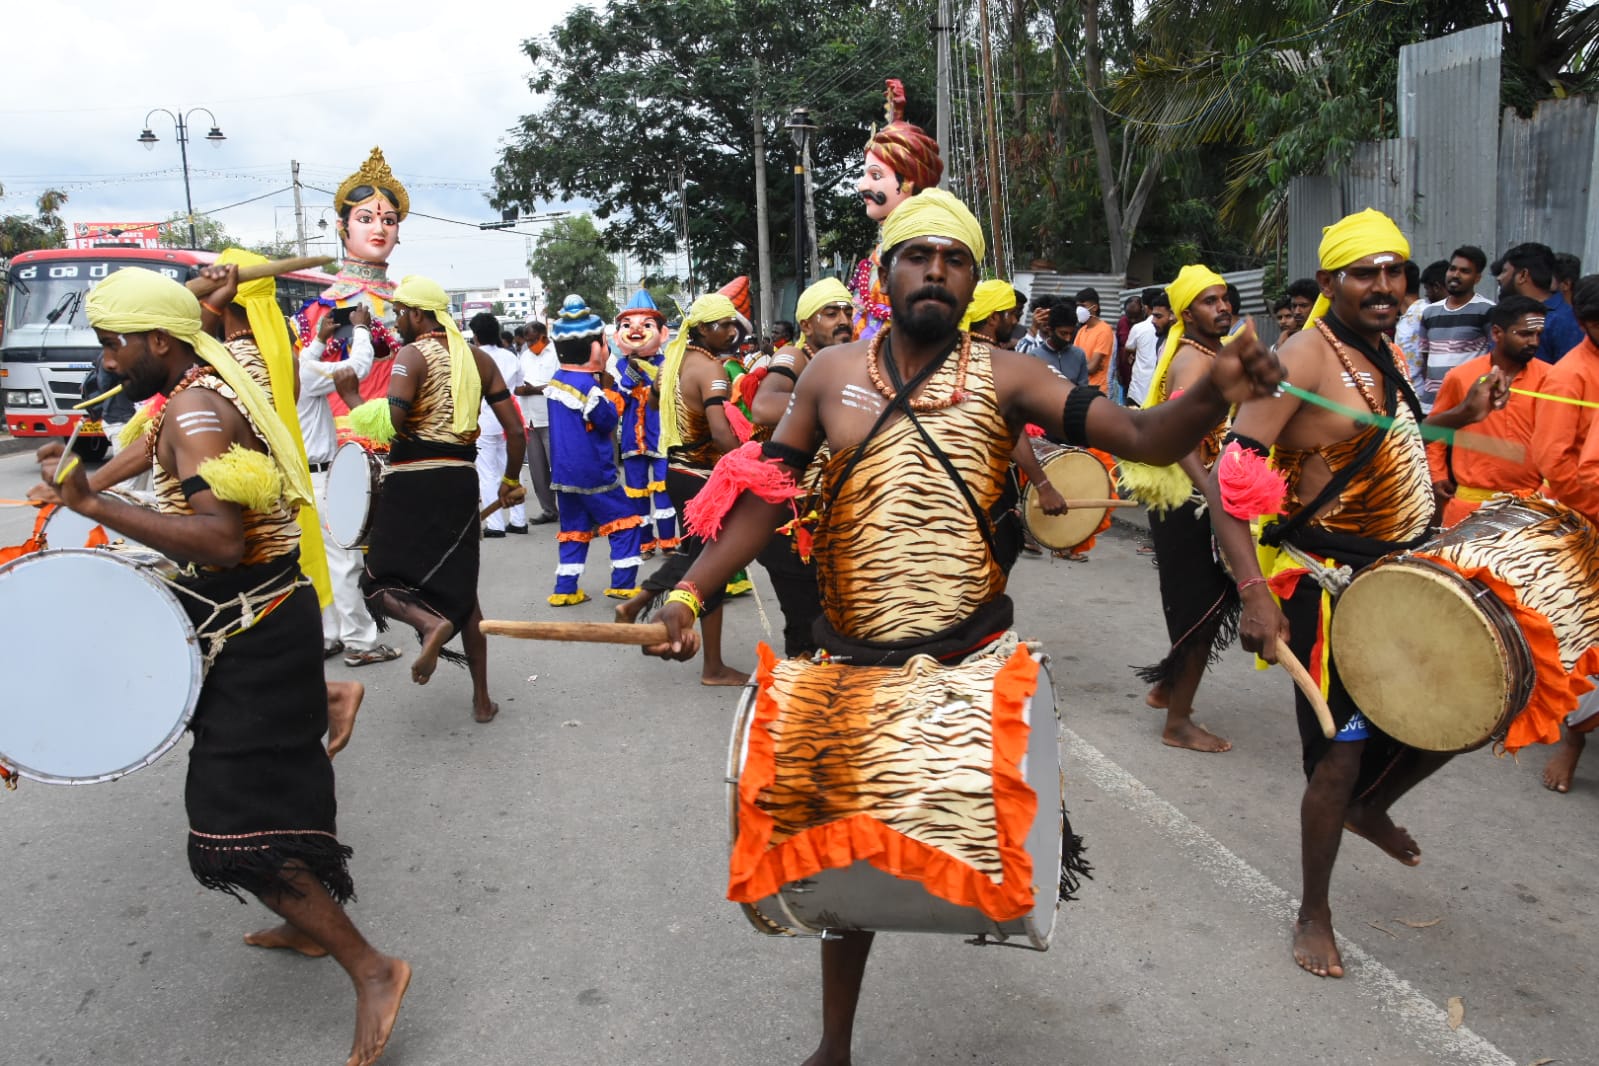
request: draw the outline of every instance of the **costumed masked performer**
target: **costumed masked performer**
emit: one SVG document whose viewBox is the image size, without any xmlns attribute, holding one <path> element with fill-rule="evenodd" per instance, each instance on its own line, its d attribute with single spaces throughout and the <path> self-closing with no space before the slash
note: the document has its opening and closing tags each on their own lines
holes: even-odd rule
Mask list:
<svg viewBox="0 0 1599 1066">
<path fill-rule="evenodd" d="M 1150 531 L 1156 555 L 1163 612 L 1171 648 L 1160 663 L 1137 670 L 1139 677 L 1152 686 L 1145 702 L 1167 711 L 1162 737 L 1166 745 L 1208 752 L 1226 752 L 1232 745 L 1192 721 L 1193 701 L 1208 665 L 1217 660 L 1236 635 L 1241 606 L 1235 585 L 1218 558 L 1207 508 L 1214 508 L 1209 473 L 1218 458 L 1229 423 L 1224 416 L 1192 452 L 1172 466 L 1156 467 L 1125 461 L 1120 464 L 1122 488 L 1148 506 Z M 1205 265 L 1186 265 L 1166 290 L 1175 318 L 1143 406 L 1147 409 L 1172 399 L 1205 375 L 1234 323 L 1224 279 Z"/>
<path fill-rule="evenodd" d="M 1420 846 L 1388 813 L 1392 804 L 1452 756 L 1405 747 L 1372 726 L 1345 690 L 1327 644 L 1334 598 L 1352 575 L 1390 552 L 1417 547 L 1427 539 L 1435 505 L 1425 447 L 1417 425 L 1422 415 L 1402 354 L 1385 336 L 1397 323 L 1410 244 L 1390 217 L 1369 208 L 1326 228 L 1319 249 L 1319 297 L 1304 328 L 1281 345 L 1282 368 L 1297 390 L 1240 405 L 1211 481 L 1220 506 L 1211 510 L 1213 525 L 1242 599 L 1241 643 L 1272 663 L 1280 641 L 1303 663 L 1330 707 L 1338 733 L 1326 740 L 1307 699 L 1295 690 L 1307 785 L 1300 809 L 1303 891 L 1291 947 L 1297 964 L 1314 975 L 1340 977 L 1345 973 L 1334 935 L 1329 899 L 1332 872 L 1345 829 L 1366 838 L 1406 866 L 1420 863 Z M 1480 418 L 1492 403 L 1504 404 L 1504 380 L 1495 372 L 1471 391 Z M 1338 409 L 1300 399 L 1300 391 L 1314 393 Z"/>
<path fill-rule="evenodd" d="M 549 427 L 553 485 L 559 512 L 558 557 L 554 590 L 547 600 L 553 607 L 584 603 L 589 597 L 578 586 L 593 537 L 606 536 L 610 547 L 611 574 L 606 596 L 628 600 L 638 593 L 637 580 L 643 522 L 623 488 L 617 469 L 614 437 L 619 421 L 618 405 L 600 381 L 606 351 L 603 320 L 589 309 L 581 295 L 568 295 L 549 332 L 561 365 L 543 391 L 549 402 Z"/>
<path fill-rule="evenodd" d="M 873 132 L 865 146 L 863 176 L 858 186 L 868 217 L 882 225 L 904 201 L 919 191 L 936 187 L 944 171 L 938 142 L 919 127 L 904 120 L 906 97 L 903 85 L 898 79 L 886 80 L 885 126 Z M 856 335 L 863 340 L 870 340 L 890 317 L 891 308 L 880 277 L 881 241 L 870 258 L 858 263 L 850 287 L 861 309 L 856 322 Z"/>
<path fill-rule="evenodd" d="M 750 755 L 740 780 L 739 834 L 731 862 L 729 898 L 753 903 L 784 883 L 861 860 L 995 917 L 1028 913 L 1036 880 L 1057 874 L 994 860 L 1004 840 L 993 828 L 951 827 L 981 809 L 1005 820 L 1018 803 L 1029 825 L 1039 799 L 1029 785 L 1001 786 L 1000 756 L 989 759 L 991 791 L 965 794 L 973 806 L 940 805 L 938 839 L 929 841 L 896 815 L 897 799 L 864 787 L 867 777 L 888 776 L 897 796 L 920 791 L 886 769 L 845 765 L 866 743 L 829 734 L 829 728 L 891 720 L 914 700 L 904 696 L 904 677 L 918 675 L 924 689 L 945 691 L 943 679 L 987 668 L 992 685 L 972 729 L 1008 735 L 1011 711 L 1037 688 L 1038 665 L 1016 641 L 1005 570 L 1017 547 L 995 538 L 994 507 L 1002 506 L 1010 454 L 1024 423 L 1033 422 L 1065 440 L 1165 464 L 1188 452 L 1227 411 L 1228 402 L 1277 387 L 1276 363 L 1248 330 L 1217 359 L 1209 378 L 1151 412 L 1127 412 L 1088 387 L 1075 387 L 1029 356 L 993 349 L 957 329 L 974 288 L 985 241 L 976 219 L 959 200 L 934 188 L 901 205 L 883 229 L 883 256 L 894 323 L 871 340 L 833 347 L 814 355 L 769 443 L 745 445 L 719 462 L 711 483 L 689 507 L 690 533 L 714 538 L 659 612 L 670 638 L 644 651 L 672 659 L 694 655 L 698 588 L 714 588 L 767 544 L 774 526 L 792 516 L 799 479 L 822 443 L 829 448 L 815 546 L 824 610 L 816 636 L 831 660 L 776 659 L 763 646 Z M 823 1035 L 811 1065 L 848 1063 L 854 1014 L 873 933 L 851 929 L 823 938 Z M 953 740 L 922 731 L 904 750 L 916 765 L 943 765 Z M 955 837 L 981 845 L 983 859 L 957 857 L 942 846 Z M 1016 719 L 1023 747 L 1026 723 Z"/>
<path fill-rule="evenodd" d="M 235 895 L 250 892 L 284 919 L 284 924 L 248 938 L 257 945 L 334 955 L 357 986 L 356 1028 L 349 1063 L 369 1064 L 382 1054 L 411 974 L 407 963 L 375 951 L 340 906 L 355 895 L 347 864 L 352 852 L 337 839 L 333 768 L 320 740 L 327 724 L 318 599 L 300 569 L 295 510 L 311 502 L 311 483 L 293 437 L 268 398 L 221 344 L 202 329 L 200 302 L 184 286 L 153 271 L 130 266 L 97 283 L 87 301 L 87 316 L 101 344 L 104 366 L 121 378 L 131 401 L 167 396 L 148 436 L 158 503 L 155 511 L 93 492 L 80 464 L 67 471 L 56 491 L 70 508 L 176 560 L 183 567 L 170 581 L 195 626 L 205 665 L 203 686 L 189 727 L 193 734 L 185 791 L 190 869 L 201 885 Z M 52 443 L 39 451 L 41 475 L 54 485 L 62 446 Z"/>
<path fill-rule="evenodd" d="M 370 335 L 375 361 L 358 388 L 363 401 L 387 396 L 393 356 L 404 343 L 385 321 L 396 285 L 387 276 L 388 261 L 399 240 L 399 227 L 410 211 L 407 189 L 395 178 L 379 147 L 374 147 L 368 159 L 337 188 L 333 205 L 338 216 L 337 231 L 345 253 L 332 284 L 294 316 L 302 349 L 319 339 L 318 323 L 337 308 L 365 305 L 371 312 Z M 348 358 L 352 329 L 342 325 L 326 343 L 323 360 L 337 363 Z M 349 409 L 336 393 L 328 398 L 336 416 L 343 416 Z"/>
<path fill-rule="evenodd" d="M 624 399 L 619 436 L 624 488 L 644 524 L 640 549 L 644 555 L 675 548 L 678 542 L 676 514 L 666 490 L 666 456 L 660 442 L 660 418 L 658 406 L 652 402 L 652 392 L 665 359 L 660 350 L 666 339 L 665 315 L 660 311 L 647 290 L 640 289 L 616 318 L 615 342 L 621 353 L 616 378 Z"/>
</svg>

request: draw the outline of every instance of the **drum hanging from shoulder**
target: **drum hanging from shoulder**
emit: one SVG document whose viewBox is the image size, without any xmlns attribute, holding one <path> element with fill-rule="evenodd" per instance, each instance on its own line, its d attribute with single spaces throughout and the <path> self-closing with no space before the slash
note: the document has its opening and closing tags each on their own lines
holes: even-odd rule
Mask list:
<svg viewBox="0 0 1599 1066">
<path fill-rule="evenodd" d="M 348 441 L 337 449 L 328 471 L 324 494 L 319 510 L 335 543 L 347 550 L 365 547 L 369 539 L 372 519 L 386 472 L 386 465 L 377 455 L 356 441 Z"/>
<path fill-rule="evenodd" d="M 1566 678 L 1539 677 L 1539 653 L 1528 639 L 1559 645 L 1551 653 L 1567 671 L 1598 641 L 1599 533 L 1575 512 L 1547 500 L 1508 498 L 1485 506 L 1446 532 L 1414 550 L 1386 557 L 1360 573 L 1336 601 L 1330 628 L 1330 649 L 1342 682 L 1364 715 L 1383 732 L 1409 746 L 1437 752 L 1464 752 L 1503 738 L 1538 689 L 1557 690 Z"/>
<path fill-rule="evenodd" d="M 97 547 L 105 543 L 127 539 L 114 531 L 106 529 L 99 523 L 61 504 L 47 505 L 42 520 L 41 533 L 47 548 L 74 548 Z M 152 497 L 111 488 L 103 493 L 131 505 L 153 510 L 155 505 Z"/>
<path fill-rule="evenodd" d="M 154 552 L 67 548 L 29 554 L 0 568 L 0 647 L 25 667 L 6 679 L 5 713 L 0 715 L 0 761 L 30 779 L 47 783 L 80 784 L 110 781 L 149 765 L 178 742 L 199 700 L 203 672 L 200 646 L 189 617 L 161 570 L 172 565 Z M 100 620 L 100 639 L 87 642 L 72 639 L 89 616 Z"/>
<path fill-rule="evenodd" d="M 978 707 L 958 673 L 967 667 L 934 666 L 909 688 L 909 705 L 903 695 L 885 696 L 868 717 L 900 718 L 901 725 L 883 728 L 888 750 L 871 753 L 877 741 L 857 732 L 814 740 L 793 734 L 803 725 L 787 714 L 760 727 L 777 738 L 775 757 L 781 771 L 755 805 L 782 822 L 784 805 L 805 817 L 886 820 L 916 841 L 935 841 L 939 850 L 952 853 L 967 845 L 969 859 L 983 848 L 972 831 L 1015 797 L 1000 796 L 990 707 Z M 997 921 L 977 906 L 954 903 L 931 890 L 928 884 L 942 880 L 936 862 L 928 865 L 929 882 L 896 876 L 881 868 L 905 857 L 863 859 L 790 880 L 763 898 L 740 904 L 756 930 L 772 935 L 819 935 L 831 929 L 961 934 L 1043 951 L 1049 947 L 1060 896 L 1065 794 L 1058 746 L 1059 727 L 1047 657 L 1032 651 L 1036 685 L 1018 709 L 1027 735 L 1018 750 L 1020 775 L 1037 803 L 1029 824 L 1016 826 L 1032 864 L 1021 914 Z M 749 766 L 759 692 L 754 684 L 745 690 L 734 722 L 728 762 L 730 828 L 736 863 L 740 842 L 741 781 Z M 895 673 L 904 668 L 855 668 L 823 663 L 807 665 L 838 670 Z M 840 772 L 839 761 L 885 759 Z M 840 784 L 809 792 L 811 785 L 825 780 Z M 979 807 L 976 817 L 962 808 L 972 801 Z M 998 882 L 998 867 L 990 863 L 989 879 Z M 879 784 L 889 790 L 884 796 L 873 794 Z M 825 712 L 810 721 L 830 720 Z M 802 662 L 788 659 L 779 668 Z"/>
<path fill-rule="evenodd" d="M 1065 498 L 1102 500 L 1115 498 L 1110 472 L 1093 454 L 1083 449 L 1034 440 L 1033 445 L 1043 471 L 1052 486 Z M 1053 551 L 1065 551 L 1075 548 L 1095 535 L 1104 523 L 1106 508 L 1076 507 L 1061 515 L 1048 515 L 1042 507 L 1036 485 L 1029 483 L 1022 490 L 1021 508 L 1024 525 L 1040 545 Z"/>
</svg>

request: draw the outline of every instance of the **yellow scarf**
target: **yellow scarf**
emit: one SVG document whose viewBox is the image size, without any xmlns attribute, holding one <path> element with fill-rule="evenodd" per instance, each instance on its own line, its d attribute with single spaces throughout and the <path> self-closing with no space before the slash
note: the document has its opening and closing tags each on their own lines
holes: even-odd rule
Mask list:
<svg viewBox="0 0 1599 1066">
<path fill-rule="evenodd" d="M 1183 267 L 1176 278 L 1166 289 L 1174 319 L 1145 397 L 1144 408 L 1155 406 L 1161 401 L 1164 389 L 1164 380 L 1184 335 L 1182 314 L 1202 292 L 1211 287 L 1226 284 L 1225 279 L 1204 265 L 1191 264 Z"/>
<path fill-rule="evenodd" d="M 1410 257 L 1410 244 L 1395 222 L 1382 212 L 1368 208 L 1362 211 L 1346 216 L 1337 223 L 1324 228 L 1318 251 L 1320 270 L 1336 271 L 1359 259 L 1384 252 L 1396 253 L 1402 260 Z M 1308 331 L 1330 309 L 1330 301 L 1323 295 L 1318 297 L 1303 328 Z"/>
</svg>

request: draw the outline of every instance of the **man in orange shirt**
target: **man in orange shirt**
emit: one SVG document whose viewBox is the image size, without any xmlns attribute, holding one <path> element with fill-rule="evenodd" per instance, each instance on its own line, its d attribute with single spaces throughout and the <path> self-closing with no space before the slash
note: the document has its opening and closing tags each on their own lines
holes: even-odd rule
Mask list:
<svg viewBox="0 0 1599 1066">
<path fill-rule="evenodd" d="M 1453 526 L 1496 493 L 1538 491 L 1544 479 L 1527 447 L 1533 432 L 1534 398 L 1512 393 L 1505 407 L 1493 412 L 1472 427 L 1475 433 L 1502 439 L 1522 453 L 1518 459 L 1433 441 L 1427 445 L 1434 490 L 1443 506 L 1442 526 Z M 1494 350 L 1449 369 L 1440 386 L 1430 425 L 1447 425 L 1448 412 L 1463 402 L 1473 384 L 1494 369 L 1500 371 L 1512 387 L 1535 392 L 1544 390 L 1545 379 L 1553 368 L 1534 358 L 1542 335 L 1546 312 L 1542 303 L 1524 296 L 1510 296 L 1500 301 L 1488 315 Z"/>
<path fill-rule="evenodd" d="M 1109 395 L 1107 385 L 1116 345 L 1114 328 L 1100 318 L 1100 302 L 1098 292 L 1092 288 L 1084 288 L 1076 294 L 1077 307 L 1088 312 L 1085 320 L 1079 312 L 1080 326 L 1074 343 L 1083 350 L 1087 360 L 1090 385 Z"/>
</svg>

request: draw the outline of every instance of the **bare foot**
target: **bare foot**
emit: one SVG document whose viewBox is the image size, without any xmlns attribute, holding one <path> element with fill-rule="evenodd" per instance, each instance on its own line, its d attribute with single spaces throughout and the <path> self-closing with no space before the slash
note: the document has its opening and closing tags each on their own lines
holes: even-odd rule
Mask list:
<svg viewBox="0 0 1599 1066">
<path fill-rule="evenodd" d="M 373 974 L 356 980 L 357 1001 L 355 1038 L 346 1066 L 369 1066 L 381 1056 L 390 1036 L 411 977 L 411 968 L 405 961 L 385 956 L 381 965 Z"/>
<path fill-rule="evenodd" d="M 327 685 L 328 707 L 328 730 L 327 751 L 330 759 L 345 748 L 352 736 L 355 719 L 364 697 L 365 685 L 358 682 L 328 681 Z"/>
<path fill-rule="evenodd" d="M 1560 746 L 1547 762 L 1542 775 L 1543 784 L 1547 789 L 1560 793 L 1568 792 L 1586 742 L 1585 734 L 1568 731 Z"/>
<path fill-rule="evenodd" d="M 841 1053 L 834 1053 L 820 1046 L 814 1053 L 803 1062 L 800 1066 L 851 1066 L 851 1058 L 848 1051 Z"/>
<path fill-rule="evenodd" d="M 701 685 L 734 687 L 746 685 L 750 674 L 724 665 L 719 671 L 712 673 L 702 673 Z"/>
<path fill-rule="evenodd" d="M 614 618 L 617 623 L 633 624 L 644 611 L 656 594 L 649 589 L 641 589 L 639 593 L 615 608 Z"/>
<path fill-rule="evenodd" d="M 294 925 L 286 922 L 277 926 L 244 935 L 243 939 L 246 944 L 269 949 L 289 949 L 311 958 L 323 957 L 328 954 L 327 950 L 320 944 Z"/>
<path fill-rule="evenodd" d="M 426 685 L 436 668 L 440 654 L 445 644 L 454 634 L 454 627 L 447 620 L 438 619 L 435 624 L 421 634 L 422 648 L 411 669 L 413 681 L 419 685 Z"/>
<path fill-rule="evenodd" d="M 1162 738 L 1164 744 L 1178 748 L 1210 753 L 1223 753 L 1231 750 L 1232 746 L 1230 742 L 1211 733 L 1203 727 L 1186 718 L 1181 718 L 1174 722 L 1168 722 L 1163 731 Z"/>
<path fill-rule="evenodd" d="M 1152 685 L 1146 694 L 1145 700 L 1147 705 L 1153 708 L 1164 710 L 1168 708 L 1170 695 L 1169 686 L 1163 682 Z"/>
<path fill-rule="evenodd" d="M 491 701 L 486 701 L 482 703 L 474 703 L 474 721 L 481 723 L 491 722 L 499 712 L 498 703 Z"/>
<path fill-rule="evenodd" d="M 1330 918 L 1307 918 L 1302 916 L 1295 922 L 1292 948 L 1295 961 L 1303 969 L 1319 977 L 1341 978 L 1344 974 L 1340 953 L 1337 948 Z"/>
<path fill-rule="evenodd" d="M 1421 853 L 1419 845 L 1404 828 L 1396 825 L 1386 813 L 1359 806 L 1351 806 L 1347 812 L 1344 827 L 1347 831 L 1368 840 L 1402 864 L 1413 867 L 1420 865 Z"/>
</svg>

